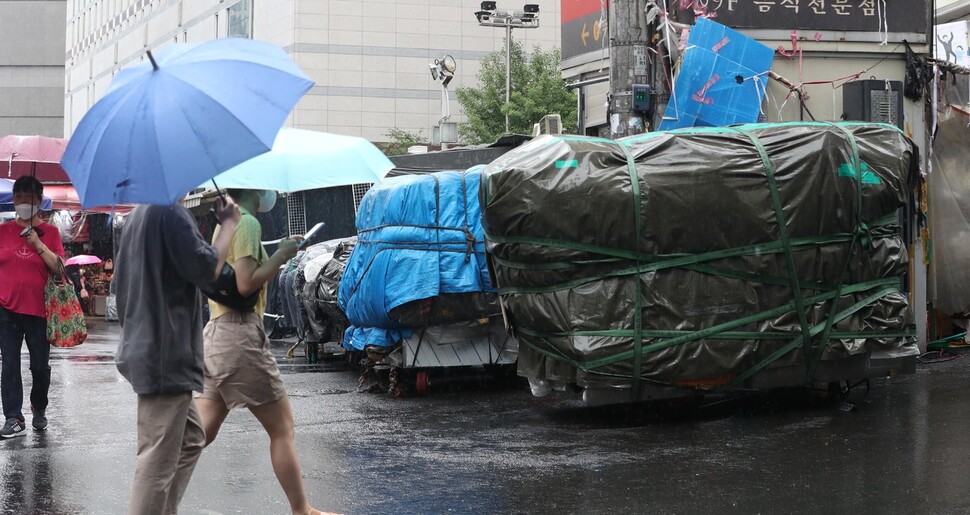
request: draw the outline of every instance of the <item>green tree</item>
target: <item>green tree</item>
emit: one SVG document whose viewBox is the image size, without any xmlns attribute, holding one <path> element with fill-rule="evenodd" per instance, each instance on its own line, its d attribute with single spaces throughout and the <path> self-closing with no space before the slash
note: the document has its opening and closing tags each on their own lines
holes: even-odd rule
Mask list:
<svg viewBox="0 0 970 515">
<path fill-rule="evenodd" d="M 391 128 L 388 132 L 383 134 L 391 140 L 378 146 L 384 153 L 389 156 L 406 154 L 409 147 L 417 145 L 425 145 L 429 142 L 421 135 L 421 131 L 416 132 L 411 132 L 397 128 Z"/>
<path fill-rule="evenodd" d="M 577 99 L 575 93 L 566 89 L 560 71 L 560 53 L 558 49 L 543 51 L 537 46 L 527 58 L 521 44 L 513 41 L 510 54 L 511 68 L 511 89 L 509 105 L 505 105 L 505 50 L 490 53 L 482 60 L 480 70 L 477 76 L 480 86 L 476 88 L 458 88 L 455 93 L 468 121 L 459 124 L 459 134 L 464 143 L 475 144 L 492 142 L 505 133 L 505 112 L 509 113 L 509 132 L 519 134 L 531 134 L 533 126 L 546 114 L 559 114 L 562 119 L 564 132 L 574 132 L 576 128 Z"/>
</svg>

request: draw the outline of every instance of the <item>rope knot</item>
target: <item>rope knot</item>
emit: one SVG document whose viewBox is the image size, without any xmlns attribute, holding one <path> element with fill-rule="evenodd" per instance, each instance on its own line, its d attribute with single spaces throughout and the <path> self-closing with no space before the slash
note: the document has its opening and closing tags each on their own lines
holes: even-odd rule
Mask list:
<svg viewBox="0 0 970 515">
<path fill-rule="evenodd" d="M 854 236 L 861 244 L 864 249 L 868 250 L 872 248 L 873 242 L 873 238 L 869 226 L 865 222 L 859 221 L 854 230 Z"/>
</svg>

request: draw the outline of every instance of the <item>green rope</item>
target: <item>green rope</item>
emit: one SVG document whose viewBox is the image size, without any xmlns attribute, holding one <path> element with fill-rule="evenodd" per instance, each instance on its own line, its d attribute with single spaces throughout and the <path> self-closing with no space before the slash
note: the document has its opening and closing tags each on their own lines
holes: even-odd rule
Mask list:
<svg viewBox="0 0 970 515">
<path fill-rule="evenodd" d="M 753 134 L 737 128 L 735 130 L 749 139 L 755 146 L 762 161 L 769 187 L 773 207 L 784 251 L 786 264 L 789 272 L 790 284 L 795 300 L 798 319 L 804 341 L 806 356 L 811 344 L 811 340 L 807 315 L 802 297 L 801 289 L 789 239 L 788 228 L 773 167 L 766 150 L 759 138 Z"/>
<path fill-rule="evenodd" d="M 813 355 L 806 352 L 805 356 L 808 366 L 806 373 L 806 381 L 812 381 L 823 356 L 829 332 L 834 324 L 833 315 L 837 309 L 843 282 L 855 252 L 856 243 L 861 240 L 864 245 L 872 245 L 872 238 L 869 227 L 862 220 L 862 190 L 863 184 L 861 178 L 862 173 L 857 144 L 853 134 L 844 128 L 833 124 L 837 128 L 845 134 L 849 142 L 852 154 L 853 166 L 856 172 L 856 190 L 857 196 L 855 210 L 855 218 L 856 228 L 853 239 L 850 244 L 840 276 L 835 298 L 833 299 L 820 341 L 817 346 Z"/>
<path fill-rule="evenodd" d="M 627 351 L 601 359 L 581 361 L 568 356 L 546 338 L 572 336 L 588 332 L 539 333 L 519 326 L 516 331 L 520 340 L 545 356 L 561 361 L 587 373 L 597 373 L 595 369 L 633 357 L 635 350 Z M 685 343 L 716 335 L 720 339 L 740 339 L 746 335 L 759 336 L 755 339 L 771 339 L 772 333 L 753 332 L 731 334 L 732 338 L 724 338 L 725 333 L 720 331 L 711 333 L 711 329 L 736 324 L 732 322 L 699 331 L 683 332 L 679 337 L 642 347 L 642 355 Z M 846 293 L 870 290 L 883 284 L 882 288 L 834 316 L 835 321 L 839 322 L 887 295 L 900 292 L 898 285 L 885 286 L 887 282 L 894 282 L 883 280 L 852 285 L 846 288 Z M 797 335 L 793 340 L 758 364 L 738 376 L 728 387 L 736 385 L 801 345 L 803 335 L 789 332 L 777 332 L 785 336 Z M 858 331 L 830 332 L 831 339 L 843 339 L 868 337 L 910 337 L 915 335 L 914 330 Z M 794 302 L 788 305 L 758 314 L 762 320 L 794 309 Z M 602 336 L 630 336 L 633 331 L 625 330 L 614 330 L 610 331 L 596 331 Z M 835 292 L 825 294 L 806 299 L 811 302 L 826 300 Z M 819 325 L 810 330 L 810 336 L 816 336 L 823 330 L 823 326 Z M 647 338 L 660 331 L 644 330 L 643 335 Z M 545 343 L 545 347 L 538 346 L 532 339 L 539 340 Z M 788 311 L 779 311 L 786 307 Z"/>
<path fill-rule="evenodd" d="M 561 240 L 545 238 L 506 236 L 495 235 L 485 231 L 485 239 L 493 243 L 512 244 L 522 244 L 564 250 L 571 250 L 634 261 L 638 259 L 652 263 L 662 263 L 666 265 L 656 269 L 667 268 L 730 257 L 770 254 L 784 251 L 784 246 L 779 240 L 698 254 L 676 254 L 642 255 L 637 252 L 614 248 Z M 790 239 L 791 246 L 797 248 L 813 247 L 826 244 L 851 241 L 854 234 L 842 234 L 797 238 Z M 495 256 L 502 263 L 509 263 L 511 268 L 530 269 L 542 269 L 546 264 L 522 263 L 502 259 Z M 889 215 L 871 223 L 870 227 L 878 227 L 896 223 L 895 215 Z M 687 261 L 667 264 L 666 259 L 691 258 Z"/>
<path fill-rule="evenodd" d="M 744 381 L 801 345 L 801 336 L 800 336 L 756 365 L 742 373 L 724 387 L 725 391 L 731 389 L 739 385 Z M 899 293 L 899 286 L 884 288 L 849 307 L 831 319 L 835 322 L 839 322 L 850 316 L 861 309 L 889 294 L 894 293 Z M 823 326 L 817 326 L 811 329 L 811 336 L 816 335 L 823 331 Z M 824 346 L 824 340 L 820 345 Z"/>
<path fill-rule="evenodd" d="M 642 299 L 641 272 L 637 272 L 635 279 L 636 294 L 635 301 L 633 347 L 633 376 L 631 396 L 633 401 L 639 400 L 640 396 L 642 372 L 642 347 L 643 341 L 642 330 Z M 641 200 L 639 181 L 634 157 L 625 146 L 619 145 L 626 158 L 633 196 L 633 212 L 635 228 L 635 247 L 637 259 L 637 271 L 641 268 L 640 240 L 642 236 L 641 223 Z"/>
<path fill-rule="evenodd" d="M 716 335 L 742 326 L 776 317 L 792 311 L 796 309 L 796 303 L 792 302 L 778 307 L 738 319 L 713 326 L 649 345 L 643 347 L 642 352 L 647 353 L 656 351 Z M 888 278 L 856 284 L 845 288 L 845 294 L 866 291 L 881 286 L 893 288 L 898 291 L 898 278 Z M 635 351 L 630 350 L 588 362 L 587 365 L 591 368 L 596 368 L 632 358 Z M 831 299 L 835 292 L 830 291 L 804 299 L 805 303 L 812 304 Z M 525 328 L 517 327 L 517 332 L 529 335 L 530 331 Z M 546 336 L 545 334 L 530 333 L 534 336 Z M 620 334 L 608 334 L 607 335 L 619 336 Z"/>
</svg>

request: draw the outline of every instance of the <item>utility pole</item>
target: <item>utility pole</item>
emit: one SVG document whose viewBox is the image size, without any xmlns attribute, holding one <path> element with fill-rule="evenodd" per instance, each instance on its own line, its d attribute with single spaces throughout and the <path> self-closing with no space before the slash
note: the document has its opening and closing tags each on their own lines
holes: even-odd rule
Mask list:
<svg viewBox="0 0 970 515">
<path fill-rule="evenodd" d="M 649 31 L 645 21 L 645 0 L 611 0 L 609 6 L 610 64 L 609 121 L 612 139 L 642 133 L 649 129 L 643 112 L 634 111 L 634 84 L 650 84 L 650 68 L 647 56 L 647 46 Z"/>
<path fill-rule="evenodd" d="M 512 33 L 512 25 L 506 25 L 506 36 L 505 40 L 506 44 L 506 52 L 505 69 L 506 73 L 505 96 L 505 104 L 507 107 L 510 103 L 511 79 L 511 55 Z M 509 134 L 509 115 L 506 109 L 505 116 L 505 134 Z"/>
</svg>

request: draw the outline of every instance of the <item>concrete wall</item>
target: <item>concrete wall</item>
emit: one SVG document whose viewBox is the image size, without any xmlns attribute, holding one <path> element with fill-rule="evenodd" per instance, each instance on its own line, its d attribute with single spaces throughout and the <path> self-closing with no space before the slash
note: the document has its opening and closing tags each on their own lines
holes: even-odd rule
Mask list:
<svg viewBox="0 0 970 515">
<path fill-rule="evenodd" d="M 65 15 L 65 1 L 15 0 L 0 0 L 0 89 L 0 136 L 9 134 L 40 135 L 59 137 L 63 136 L 64 90 L 64 62 L 63 57 L 64 37 L 63 22 Z"/>
<path fill-rule="evenodd" d="M 458 87 L 476 85 L 480 60 L 490 51 L 504 51 L 504 30 L 479 26 L 473 12 L 480 10 L 480 0 L 253 0 L 253 38 L 282 46 L 316 83 L 315 87 L 298 103 L 287 124 L 295 127 L 360 136 L 376 141 L 388 141 L 386 134 L 392 127 L 418 133 L 430 139 L 431 129 L 440 117 L 440 88 L 432 79 L 427 65 L 448 53 L 457 59 L 457 73 L 450 85 L 452 122 L 465 120 L 453 92 Z M 240 0 L 77 0 L 78 10 L 71 1 L 68 10 L 68 93 L 64 103 L 69 113 L 63 124 L 69 134 L 87 110 L 103 94 L 116 70 L 141 58 L 145 47 L 158 48 L 176 40 L 197 42 L 225 36 L 225 10 Z M 540 28 L 513 31 L 513 38 L 528 47 L 559 48 L 559 0 L 540 0 Z M 517 2 L 499 1 L 499 7 L 520 8 L 526 1 Z"/>
</svg>

